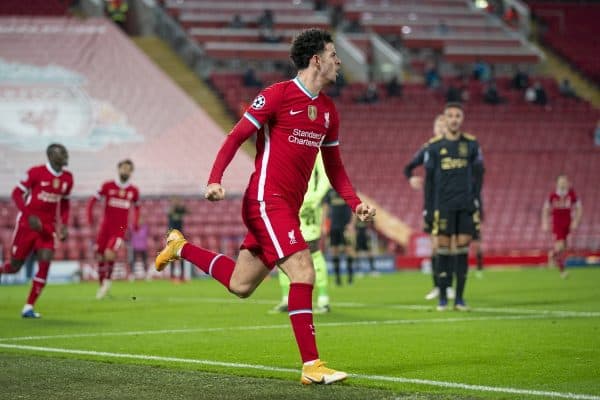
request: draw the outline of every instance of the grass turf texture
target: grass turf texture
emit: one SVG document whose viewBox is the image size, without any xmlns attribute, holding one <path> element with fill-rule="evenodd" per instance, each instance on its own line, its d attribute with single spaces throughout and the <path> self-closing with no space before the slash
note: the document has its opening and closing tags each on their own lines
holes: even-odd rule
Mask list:
<svg viewBox="0 0 600 400">
<path fill-rule="evenodd" d="M 19 398 L 38 398 L 44 393 L 57 393 L 56 398 L 125 398 L 130 395 L 139 398 L 358 398 L 407 398 L 411 399 L 480 398 L 515 399 L 557 397 L 600 399 L 600 300 L 598 296 L 599 269 L 572 270 L 569 280 L 561 280 L 556 270 L 537 269 L 485 270 L 483 280 L 470 275 L 466 298 L 474 309 L 471 313 L 433 312 L 434 303 L 421 300 L 432 284 L 430 277 L 417 273 L 403 273 L 358 279 L 353 286 L 331 287 L 332 314 L 315 316 L 318 342 L 322 358 L 335 368 L 354 374 L 345 384 L 308 389 L 299 385 L 299 358 L 287 315 L 267 313 L 280 299 L 276 279 L 265 281 L 250 300 L 237 300 L 211 279 L 176 286 L 168 282 L 115 282 L 110 299 L 95 301 L 96 284 L 49 285 L 36 308 L 44 317 L 40 320 L 23 320 L 18 316 L 29 287 L 0 285 L 0 395 L 18 394 Z"/>
</svg>

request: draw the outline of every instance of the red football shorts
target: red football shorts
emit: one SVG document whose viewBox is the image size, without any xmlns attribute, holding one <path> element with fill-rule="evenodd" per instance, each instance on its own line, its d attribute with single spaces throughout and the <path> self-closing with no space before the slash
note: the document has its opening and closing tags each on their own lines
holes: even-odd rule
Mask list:
<svg viewBox="0 0 600 400">
<path fill-rule="evenodd" d="M 105 250 L 109 249 L 115 252 L 117 252 L 123 243 L 124 242 L 125 230 L 120 228 L 113 228 L 106 225 L 102 225 L 97 237 L 96 246 L 96 253 L 103 254 Z"/>
<path fill-rule="evenodd" d="M 565 241 L 567 238 L 570 232 L 570 225 L 568 224 L 563 224 L 559 225 L 555 224 L 553 226 L 553 232 L 555 240 L 556 241 Z"/>
<path fill-rule="evenodd" d="M 22 222 L 19 222 L 16 227 L 13 238 L 13 243 L 11 249 L 11 255 L 14 260 L 25 260 L 27 257 L 33 250 L 44 249 L 55 250 L 55 237 L 54 232 L 48 232 L 45 230 L 42 232 L 38 232 L 31 229 L 26 221 Z"/>
<path fill-rule="evenodd" d="M 292 207 L 283 199 L 273 198 L 261 202 L 244 197 L 242 208 L 242 216 L 248 232 L 241 246 L 242 249 L 247 249 L 260 258 L 269 269 L 273 268 L 279 260 L 297 252 L 309 248 L 302 236 L 300 229 L 300 222 L 297 210 Z"/>
</svg>

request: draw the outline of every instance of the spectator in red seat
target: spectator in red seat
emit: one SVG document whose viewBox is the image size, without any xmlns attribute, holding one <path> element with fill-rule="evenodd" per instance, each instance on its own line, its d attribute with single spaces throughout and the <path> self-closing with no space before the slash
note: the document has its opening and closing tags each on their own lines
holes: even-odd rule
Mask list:
<svg viewBox="0 0 600 400">
<path fill-rule="evenodd" d="M 519 90 L 527 89 L 529 86 L 529 78 L 528 74 L 518 67 L 517 68 L 516 72 L 512 79 L 512 87 Z"/>
<path fill-rule="evenodd" d="M 495 82 L 491 81 L 486 87 L 485 91 L 483 96 L 484 100 L 487 104 L 496 105 L 504 102 L 504 99 L 500 96 Z"/>
<path fill-rule="evenodd" d="M 275 25 L 275 21 L 273 13 L 274 12 L 270 9 L 265 9 L 261 15 L 258 19 L 257 24 L 259 28 L 266 28 L 273 29 Z"/>
<path fill-rule="evenodd" d="M 564 78 L 561 82 L 559 86 L 559 93 L 564 97 L 577 99 L 578 97 L 574 89 L 569 80 L 569 79 Z"/>
<path fill-rule="evenodd" d="M 367 87 L 365 91 L 362 95 L 357 98 L 357 102 L 367 104 L 373 104 L 378 102 L 379 100 L 379 96 L 377 87 L 376 83 L 372 82 L 370 82 Z"/>
<path fill-rule="evenodd" d="M 240 15 L 236 13 L 233 17 L 229 25 L 230 28 L 239 29 L 245 28 L 245 24 L 242 19 Z"/>
<path fill-rule="evenodd" d="M 493 74 L 491 66 L 486 62 L 480 59 L 478 59 L 473 66 L 472 74 L 473 78 L 482 82 L 486 82 L 490 80 Z"/>
<path fill-rule="evenodd" d="M 454 83 L 452 81 L 448 86 L 446 93 L 446 101 L 451 102 L 466 103 L 469 99 L 468 82 L 468 78 L 464 77 L 460 83 L 459 81 L 460 77 L 456 79 Z"/>
<path fill-rule="evenodd" d="M 594 131 L 594 142 L 596 146 L 600 146 L 600 120 L 598 120 L 596 127 Z"/>
<path fill-rule="evenodd" d="M 260 81 L 257 77 L 255 73 L 255 71 L 252 67 L 248 67 L 245 72 L 243 76 L 243 82 L 244 86 L 249 87 L 262 87 L 263 85 L 262 81 Z"/>
<path fill-rule="evenodd" d="M 440 86 L 441 81 L 439 73 L 436 65 L 433 61 L 428 61 L 425 66 L 425 75 L 424 77 L 426 86 L 429 88 L 436 88 Z"/>
<path fill-rule="evenodd" d="M 402 95 L 403 88 L 402 83 L 398 80 L 398 76 L 394 75 L 386 84 L 386 91 L 388 96 L 391 97 L 401 97 Z"/>
<path fill-rule="evenodd" d="M 546 105 L 548 101 L 546 92 L 542 85 L 540 81 L 536 81 L 533 86 L 531 86 L 526 90 L 525 95 L 525 100 L 531 103 L 544 106 Z"/>
</svg>

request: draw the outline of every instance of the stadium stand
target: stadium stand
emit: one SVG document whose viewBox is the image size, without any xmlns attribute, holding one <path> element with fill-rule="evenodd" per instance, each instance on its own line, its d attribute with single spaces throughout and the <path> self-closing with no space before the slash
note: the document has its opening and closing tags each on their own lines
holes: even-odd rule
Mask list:
<svg viewBox="0 0 600 400">
<path fill-rule="evenodd" d="M 555 177 L 563 171 L 570 175 L 584 203 L 586 217 L 573 239 L 575 249 L 597 249 L 600 245 L 600 234 L 596 228 L 600 222 L 600 209 L 593 200 L 600 194 L 597 187 L 589 184 L 593 179 L 593 171 L 599 164 L 600 150 L 593 146 L 591 131 L 600 113 L 588 103 L 559 98 L 557 84 L 552 79 L 540 79 L 548 89 L 552 108 L 547 110 L 525 102 L 521 92 L 509 91 L 509 78 L 498 79 L 499 86 L 508 99 L 508 104 L 495 107 L 484 105 L 476 95 L 467 103 L 465 130 L 477 136 L 484 150 L 488 168 L 486 173 L 484 199 L 486 220 L 483 226 L 484 246 L 489 254 L 523 253 L 534 252 L 547 247 L 548 239 L 540 229 L 540 217 L 541 205 L 552 188 Z M 359 104 L 354 101 L 365 89 L 364 84 L 349 84 L 337 99 L 342 123 L 342 148 L 347 168 L 357 188 L 370 196 L 386 209 L 418 231 L 421 221 L 422 193 L 411 191 L 400 171 L 413 154 L 430 136 L 432 121 L 443 105 L 443 96 L 430 91 L 421 84 L 405 85 L 403 98 L 385 98 L 385 89 L 381 88 L 382 101 L 374 105 Z M 243 87 L 240 74 L 216 73 L 212 77 L 213 84 L 223 95 L 232 111 L 238 110 L 240 98 L 253 98 L 257 89 Z M 480 93 L 483 87 L 481 82 L 470 82 L 471 93 Z M 279 80 L 272 74 L 260 76 L 267 82 Z"/>
<path fill-rule="evenodd" d="M 600 46 L 595 38 L 597 37 L 597 24 L 600 13 L 600 4 L 587 2 L 582 3 L 547 1 L 537 1 L 531 0 L 527 2 L 535 15 L 543 24 L 541 38 L 544 44 L 550 47 L 560 55 L 568 60 L 598 85 L 600 85 Z"/>
<path fill-rule="evenodd" d="M 0 18 L 0 35 L 3 44 L 0 59 L 0 70 L 5 71 L 1 85 L 0 126 L 2 133 L 0 140 L 0 188 L 8 194 L 26 167 L 44 162 L 45 158 L 43 151 L 50 140 L 63 142 L 70 151 L 70 169 L 76 172 L 75 196 L 90 195 L 101 182 L 114 174 L 116 163 L 126 156 L 136 161 L 136 181 L 145 195 L 160 195 L 166 193 L 196 194 L 207 177 L 215 153 L 223 137 L 223 132 L 209 117 L 158 69 L 112 24 L 102 19 L 77 20 L 60 18 Z M 252 164 L 249 157 L 241 155 L 234 160 L 225 178 L 232 193 L 243 191 Z"/>
<path fill-rule="evenodd" d="M 98 184 L 112 175 L 116 161 L 126 155 L 136 160 L 135 180 L 143 194 L 142 210 L 151 227 L 150 254 L 160 248 L 166 226 L 167 193 L 187 194 L 186 205 L 191 212 L 185 223 L 189 239 L 234 256 L 244 229 L 239 215 L 240 198 L 234 195 L 243 189 L 252 167 L 250 157 L 236 156 L 224 179 L 233 199 L 215 204 L 192 197 L 202 187 L 223 132 L 135 48 L 115 27 L 100 19 L 81 21 L 54 18 L 30 19 L 0 18 L 0 38 L 15 45 L 3 46 L 0 63 L 5 71 L 21 71 L 8 83 L 0 82 L 4 102 L 14 96 L 14 86 L 36 75 L 36 92 L 23 92 L 27 97 L 51 92 L 60 97 L 55 111 L 42 99 L 34 101 L 35 107 L 29 109 L 15 101 L 25 117 L 17 121 L 2 117 L 0 127 L 12 137 L 0 139 L 0 188 L 8 194 L 24 168 L 44 161 L 42 149 L 46 142 L 25 145 L 18 135 L 56 134 L 75 115 L 89 115 L 58 136 L 71 150 L 71 169 L 77 173 L 71 238 L 59 249 L 58 258 L 90 260 L 94 234 L 85 223 L 84 198 L 95 190 Z M 541 204 L 553 187 L 554 177 L 560 172 L 569 173 L 584 203 L 585 219 L 572 242 L 577 250 L 600 249 L 600 208 L 592 201 L 600 195 L 595 185 L 589 185 L 600 166 L 590 133 L 600 113 L 586 102 L 560 98 L 554 80 L 542 79 L 551 100 L 547 109 L 524 102 L 522 92 L 508 90 L 509 80 L 498 76 L 497 82 L 507 103 L 496 107 L 481 104 L 483 83 L 470 81 L 467 88 L 472 95 L 466 107 L 466 129 L 480 138 L 487 160 L 485 199 L 484 247 L 488 253 L 529 252 L 547 248 L 547 237 L 538 229 Z M 430 135 L 432 118 L 440 111 L 445 99 L 441 92 L 428 90 L 420 83 L 404 83 L 402 97 L 388 98 L 380 84 L 380 102 L 370 105 L 355 103 L 366 87 L 364 83 L 348 83 L 336 99 L 342 119 L 342 146 L 347 167 L 359 190 L 375 200 L 383 208 L 418 231 L 421 224 L 422 194 L 410 190 L 399 170 Z M 384 1 L 342 1 L 345 21 L 358 17 L 362 26 L 386 36 L 402 34 L 402 45 L 411 50 L 430 49 L 441 51 L 445 61 L 464 65 L 482 57 L 490 62 L 527 64 L 539 61 L 538 53 L 522 39 L 499 21 L 468 6 L 465 0 Z M 328 12 L 314 11 L 311 3 L 265 0 L 244 3 L 170 0 L 160 3 L 202 49 L 204 55 L 216 61 L 231 60 L 287 61 L 288 43 L 298 29 L 308 26 L 329 27 Z M 239 70 L 212 72 L 210 79 L 235 117 L 257 95 L 257 87 L 244 87 Z M 0 202 L 0 238 L 5 249 L 9 242 L 16 212 L 9 200 Z M 282 43 L 266 43 L 260 38 L 259 16 L 267 8 L 273 12 L 275 31 Z M 347 33 L 351 43 L 368 58 L 371 46 L 370 33 Z M 280 73 L 260 72 L 259 78 L 266 85 L 285 78 Z M 240 14 L 244 28 L 229 27 L 234 15 Z M 11 124 L 24 132 L 14 132 L 6 127 Z"/>
</svg>

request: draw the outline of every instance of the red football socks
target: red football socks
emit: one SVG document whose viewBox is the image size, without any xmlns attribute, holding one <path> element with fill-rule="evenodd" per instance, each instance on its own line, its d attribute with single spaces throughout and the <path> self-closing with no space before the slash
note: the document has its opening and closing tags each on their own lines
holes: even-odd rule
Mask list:
<svg viewBox="0 0 600 400">
<path fill-rule="evenodd" d="M 313 285 L 304 283 L 291 283 L 289 292 L 288 305 L 288 310 L 290 319 L 296 339 L 303 363 L 313 361 L 319 358 L 316 344 L 315 333 L 313 322 L 312 303 L 312 297 Z"/>
<path fill-rule="evenodd" d="M 192 263 L 204 272 L 218 281 L 228 289 L 229 289 L 232 274 L 236 263 L 234 260 L 222 254 L 216 253 L 199 247 L 189 243 L 186 243 L 183 247 L 180 254 L 182 258 Z"/>
<path fill-rule="evenodd" d="M 46 281 L 50 265 L 50 261 L 38 261 L 38 271 L 32 281 L 32 286 L 26 303 L 33 306 L 40 295 L 42 291 L 46 284 Z"/>
</svg>

